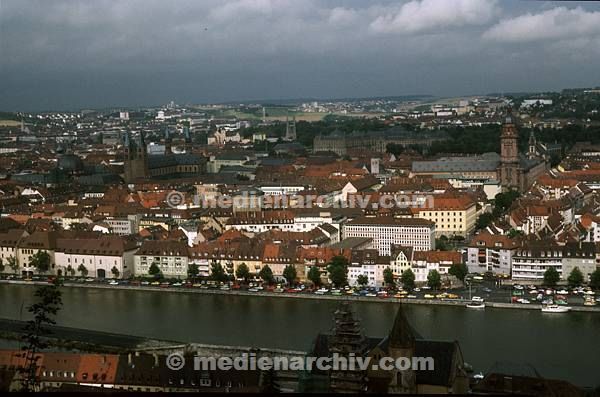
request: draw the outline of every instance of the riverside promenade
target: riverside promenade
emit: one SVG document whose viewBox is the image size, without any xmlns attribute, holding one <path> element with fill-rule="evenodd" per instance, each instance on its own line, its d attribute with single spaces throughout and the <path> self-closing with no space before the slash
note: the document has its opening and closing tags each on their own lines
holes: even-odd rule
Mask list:
<svg viewBox="0 0 600 397">
<path fill-rule="evenodd" d="M 149 292 L 215 295 L 244 296 L 260 298 L 271 298 L 300 299 L 361 302 L 402 304 L 415 305 L 429 305 L 463 307 L 470 301 L 462 299 L 430 299 L 385 297 L 387 298 L 345 295 L 320 295 L 304 293 L 269 292 L 268 291 L 252 292 L 237 290 L 224 291 L 219 289 L 181 288 L 163 288 L 156 286 L 113 285 L 93 283 L 78 283 L 66 282 L 62 286 L 70 288 L 82 288 L 112 290 L 145 291 Z M 486 300 L 486 308 L 492 308 L 526 310 L 541 310 L 542 305 L 537 303 L 526 304 L 516 303 L 497 302 Z M 600 313 L 600 305 L 590 306 L 570 305 L 572 312 L 593 312 Z M 44 285 L 48 282 L 38 281 L 8 280 L 0 280 L 1 284 L 34 285 Z"/>
</svg>

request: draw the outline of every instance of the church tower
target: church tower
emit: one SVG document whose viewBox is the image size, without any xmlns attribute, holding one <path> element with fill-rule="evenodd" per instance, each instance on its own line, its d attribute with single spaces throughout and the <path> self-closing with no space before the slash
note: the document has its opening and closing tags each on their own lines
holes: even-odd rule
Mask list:
<svg viewBox="0 0 600 397">
<path fill-rule="evenodd" d="M 139 178 L 146 178 L 148 175 L 148 168 L 147 149 L 144 137 L 143 132 L 140 132 L 135 141 L 132 139 L 128 131 L 125 136 L 124 146 L 125 152 L 125 160 L 124 171 L 125 181 L 129 183 Z"/>
<path fill-rule="evenodd" d="M 528 158 L 532 159 L 536 157 L 537 155 L 537 144 L 533 129 L 532 128 L 530 135 L 528 145 Z"/>
<path fill-rule="evenodd" d="M 518 137 L 518 133 L 510 108 L 502 126 L 501 139 L 501 155 L 500 176 L 500 180 L 503 190 L 507 190 L 520 187 L 518 145 L 517 146 Z"/>
<path fill-rule="evenodd" d="M 389 356 L 395 360 L 402 357 L 412 360 L 415 353 L 415 339 L 413 330 L 408 321 L 401 304 L 396 315 L 393 327 L 388 337 L 389 344 L 388 351 Z M 391 373 L 391 377 L 388 389 L 388 393 L 393 394 L 401 393 L 402 394 L 415 394 L 417 391 L 416 375 L 411 367 L 405 370 L 394 369 Z"/>
</svg>

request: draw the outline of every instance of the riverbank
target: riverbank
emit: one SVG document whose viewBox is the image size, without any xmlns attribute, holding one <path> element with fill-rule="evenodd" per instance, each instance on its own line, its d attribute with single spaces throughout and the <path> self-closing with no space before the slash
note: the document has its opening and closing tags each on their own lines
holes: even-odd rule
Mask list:
<svg viewBox="0 0 600 397">
<path fill-rule="evenodd" d="M 225 291 L 218 289 L 180 288 L 165 288 L 150 286 L 113 285 L 92 283 L 86 284 L 65 282 L 63 286 L 71 288 L 87 288 L 94 289 L 140 291 L 170 293 L 216 295 L 262 297 L 270 298 L 301 299 L 359 302 L 373 302 L 415 305 L 446 306 L 463 307 L 470 301 L 461 299 L 433 299 L 405 298 L 401 299 L 393 297 L 384 298 L 348 295 L 321 295 L 300 293 L 270 292 L 265 291 L 257 292 L 251 292 L 239 290 L 233 290 Z M 542 304 L 524 304 L 486 301 L 486 307 L 504 309 L 516 309 L 541 311 Z M 573 312 L 600 313 L 600 305 L 596 306 L 570 306 Z M 29 285 L 45 285 L 47 282 L 14 280 L 0 280 L 0 284 Z"/>
</svg>

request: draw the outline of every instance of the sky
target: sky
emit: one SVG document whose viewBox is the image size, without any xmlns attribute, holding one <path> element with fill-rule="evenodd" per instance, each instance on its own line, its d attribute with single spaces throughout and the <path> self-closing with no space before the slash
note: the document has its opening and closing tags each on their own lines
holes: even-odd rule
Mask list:
<svg viewBox="0 0 600 397">
<path fill-rule="evenodd" d="M 600 3 L 497 0 L 345 0 L 93 0 L 0 0 L 0 110 L 27 111 L 158 105 L 173 101 L 179 104 L 298 98 L 334 98 L 412 95 L 458 96 L 502 92 L 547 91 L 575 87 L 600 86 Z"/>
</svg>

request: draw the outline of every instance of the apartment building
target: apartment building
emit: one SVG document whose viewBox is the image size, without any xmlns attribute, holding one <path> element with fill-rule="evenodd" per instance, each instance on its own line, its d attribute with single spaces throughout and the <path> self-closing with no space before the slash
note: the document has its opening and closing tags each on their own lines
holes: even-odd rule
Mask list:
<svg viewBox="0 0 600 397">
<path fill-rule="evenodd" d="M 416 218 L 397 218 L 390 216 L 376 217 L 364 216 L 348 222 L 342 226 L 342 233 L 343 239 L 354 237 L 372 238 L 372 247 L 377 249 L 379 254 L 389 256 L 391 252 L 391 245 L 411 246 L 418 251 L 426 251 L 435 249 L 435 223 L 426 219 Z"/>
<path fill-rule="evenodd" d="M 445 236 L 459 236 L 466 237 L 474 231 L 477 215 L 477 206 L 475 201 L 469 197 L 464 196 L 450 197 L 433 196 L 433 199 L 428 201 L 432 204 L 430 208 L 418 208 L 417 217 L 429 220 L 435 223 L 436 227 L 436 237 Z"/>
<path fill-rule="evenodd" d="M 348 269 L 348 282 L 350 286 L 358 286 L 358 277 L 362 275 L 366 276 L 368 280 L 368 286 L 373 287 L 382 287 L 385 285 L 383 273 L 386 268 L 390 266 L 390 257 L 379 255 L 378 251 L 373 249 L 367 249 L 365 250 L 353 251 Z"/>
<path fill-rule="evenodd" d="M 139 249 L 134 253 L 134 274 L 137 276 L 148 276 L 150 268 L 153 262 L 158 266 L 164 276 L 168 278 L 176 278 L 185 279 L 188 273 L 189 253 L 187 244 L 181 241 L 167 240 L 158 240 L 156 241 L 145 241 Z"/>
<path fill-rule="evenodd" d="M 429 273 L 434 270 L 440 273 L 441 277 L 448 276 L 451 266 L 463 263 L 462 262 L 462 255 L 460 252 L 452 251 L 414 251 L 411 264 L 411 268 L 415 276 L 415 283 L 426 283 Z"/>
<path fill-rule="evenodd" d="M 510 238 L 504 235 L 494 235 L 486 231 L 473 237 L 469 245 L 466 249 L 466 263 L 470 273 L 483 273 L 490 272 L 497 275 L 510 276 L 511 272 L 513 255 L 520 245 L 519 240 Z"/>
<path fill-rule="evenodd" d="M 513 280 L 543 280 L 544 274 L 547 269 L 552 267 L 563 277 L 563 270 L 562 266 L 563 254 L 563 249 L 553 240 L 526 240 L 514 253 L 512 259 L 512 276 Z"/>
</svg>

